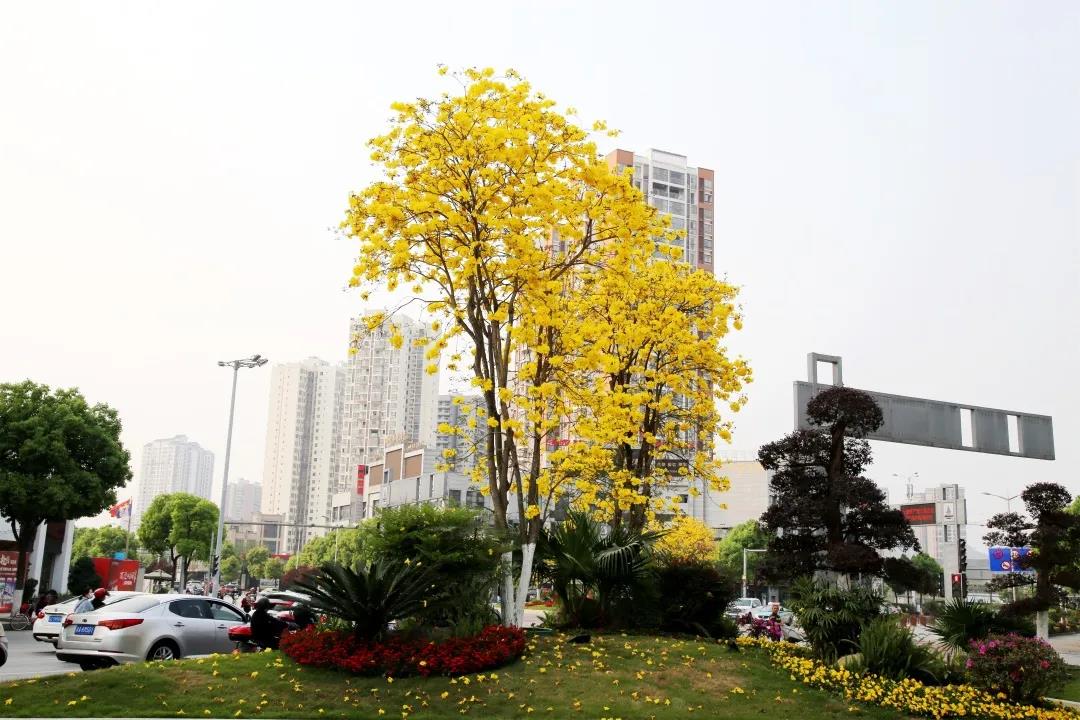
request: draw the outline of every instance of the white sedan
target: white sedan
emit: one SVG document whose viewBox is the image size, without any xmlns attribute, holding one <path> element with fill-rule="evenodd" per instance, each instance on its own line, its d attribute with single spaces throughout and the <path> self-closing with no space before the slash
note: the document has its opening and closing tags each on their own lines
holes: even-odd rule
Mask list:
<svg viewBox="0 0 1080 720">
<path fill-rule="evenodd" d="M 95 612 L 67 615 L 57 647 L 57 659 L 78 664 L 85 670 L 147 660 L 169 660 L 187 656 L 231 652 L 233 643 L 228 636 L 229 628 L 246 623 L 248 617 L 237 607 L 213 598 L 176 594 L 152 594 L 127 598 Z"/>
<path fill-rule="evenodd" d="M 68 614 L 72 613 L 74 609 L 83 598 L 75 597 L 53 605 L 46 606 L 36 614 L 32 631 L 32 635 L 35 640 L 57 644 L 63 621 Z M 133 591 L 110 591 L 105 600 L 106 606 L 131 596 L 141 594 Z"/>
</svg>

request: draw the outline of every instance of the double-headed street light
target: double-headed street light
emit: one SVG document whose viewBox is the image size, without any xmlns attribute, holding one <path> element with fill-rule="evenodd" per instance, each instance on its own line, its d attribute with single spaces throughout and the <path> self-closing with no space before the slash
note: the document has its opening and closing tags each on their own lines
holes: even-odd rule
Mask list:
<svg viewBox="0 0 1080 720">
<path fill-rule="evenodd" d="M 993 493 L 983 491 L 981 494 L 997 498 L 1006 501 L 1007 505 L 1007 512 L 1011 512 L 1011 501 L 1016 499 L 1020 497 L 1019 494 L 1008 497 L 1000 495 Z"/>
<path fill-rule="evenodd" d="M 227 361 L 218 361 L 218 367 L 232 367 L 233 374 L 227 436 L 218 524 L 215 548 L 211 555 L 212 577 L 212 588 L 217 589 L 220 585 L 220 557 L 223 545 L 225 505 L 231 452 L 231 443 L 233 426 L 238 370 L 242 368 L 255 368 L 266 364 L 269 360 L 259 355 L 254 355 L 249 358 Z"/>
</svg>

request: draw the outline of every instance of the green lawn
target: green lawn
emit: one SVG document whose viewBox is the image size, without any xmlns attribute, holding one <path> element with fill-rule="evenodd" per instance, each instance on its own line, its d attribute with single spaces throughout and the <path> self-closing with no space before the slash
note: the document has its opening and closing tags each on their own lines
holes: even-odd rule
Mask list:
<svg viewBox="0 0 1080 720">
<path fill-rule="evenodd" d="M 459 678 L 403 679 L 353 677 L 342 673 L 304 668 L 277 653 L 226 656 L 169 663 L 143 664 L 0 685 L 0 716 L 94 716 L 356 718 L 456 718 L 464 715 L 485 718 L 687 718 L 748 718 L 779 714 L 800 720 L 857 716 L 895 720 L 900 715 L 867 705 L 854 709 L 840 698 L 802 686 L 770 666 L 763 651 L 730 652 L 725 646 L 698 640 L 611 635 L 594 637 L 591 644 L 571 645 L 558 635 L 534 640 L 523 660 L 492 672 Z"/>
<path fill-rule="evenodd" d="M 1051 693 L 1056 699 L 1068 700 L 1076 702 L 1080 702 L 1080 666 L 1071 668 L 1072 674 L 1072 678 L 1069 684 L 1062 690 Z"/>
</svg>

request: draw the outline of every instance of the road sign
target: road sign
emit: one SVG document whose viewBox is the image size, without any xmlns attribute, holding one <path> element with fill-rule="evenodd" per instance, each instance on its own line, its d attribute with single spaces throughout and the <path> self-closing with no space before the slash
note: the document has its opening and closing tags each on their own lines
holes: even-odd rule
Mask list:
<svg viewBox="0 0 1080 720">
<path fill-rule="evenodd" d="M 1030 554 L 1030 547 L 1006 547 L 996 546 L 989 548 L 989 568 L 991 572 L 1012 573 L 1033 572 L 1022 567 L 1021 559 Z"/>
</svg>

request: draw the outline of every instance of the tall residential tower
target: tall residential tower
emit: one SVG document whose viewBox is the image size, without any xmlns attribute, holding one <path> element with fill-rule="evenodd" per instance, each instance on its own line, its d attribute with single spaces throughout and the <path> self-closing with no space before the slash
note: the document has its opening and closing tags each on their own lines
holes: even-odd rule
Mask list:
<svg viewBox="0 0 1080 720">
<path fill-rule="evenodd" d="M 137 527 L 143 514 L 156 496 L 163 494 L 179 492 L 189 493 L 210 500 L 214 463 L 214 454 L 182 434 L 171 438 L 152 441 L 143 446 L 137 495 L 132 510 L 132 528 Z"/>
<path fill-rule="evenodd" d="M 606 157 L 610 165 L 620 171 L 633 170 L 633 184 L 645 194 L 648 203 L 662 212 L 670 213 L 673 229 L 687 231 L 683 241 L 684 258 L 699 269 L 714 272 L 714 173 L 712 169 L 688 166 L 686 156 L 654 149 L 645 155 L 638 155 L 629 150 L 616 149 Z"/>
<path fill-rule="evenodd" d="M 344 380 L 343 370 L 315 357 L 300 362 L 274 365 L 272 370 L 265 448 L 261 509 L 263 513 L 284 516 L 286 525 L 282 552 L 295 553 L 312 537 L 326 533 L 325 529 L 294 527 L 298 525 L 327 525 L 330 514 L 330 502 L 338 476 L 338 448 Z"/>
</svg>

